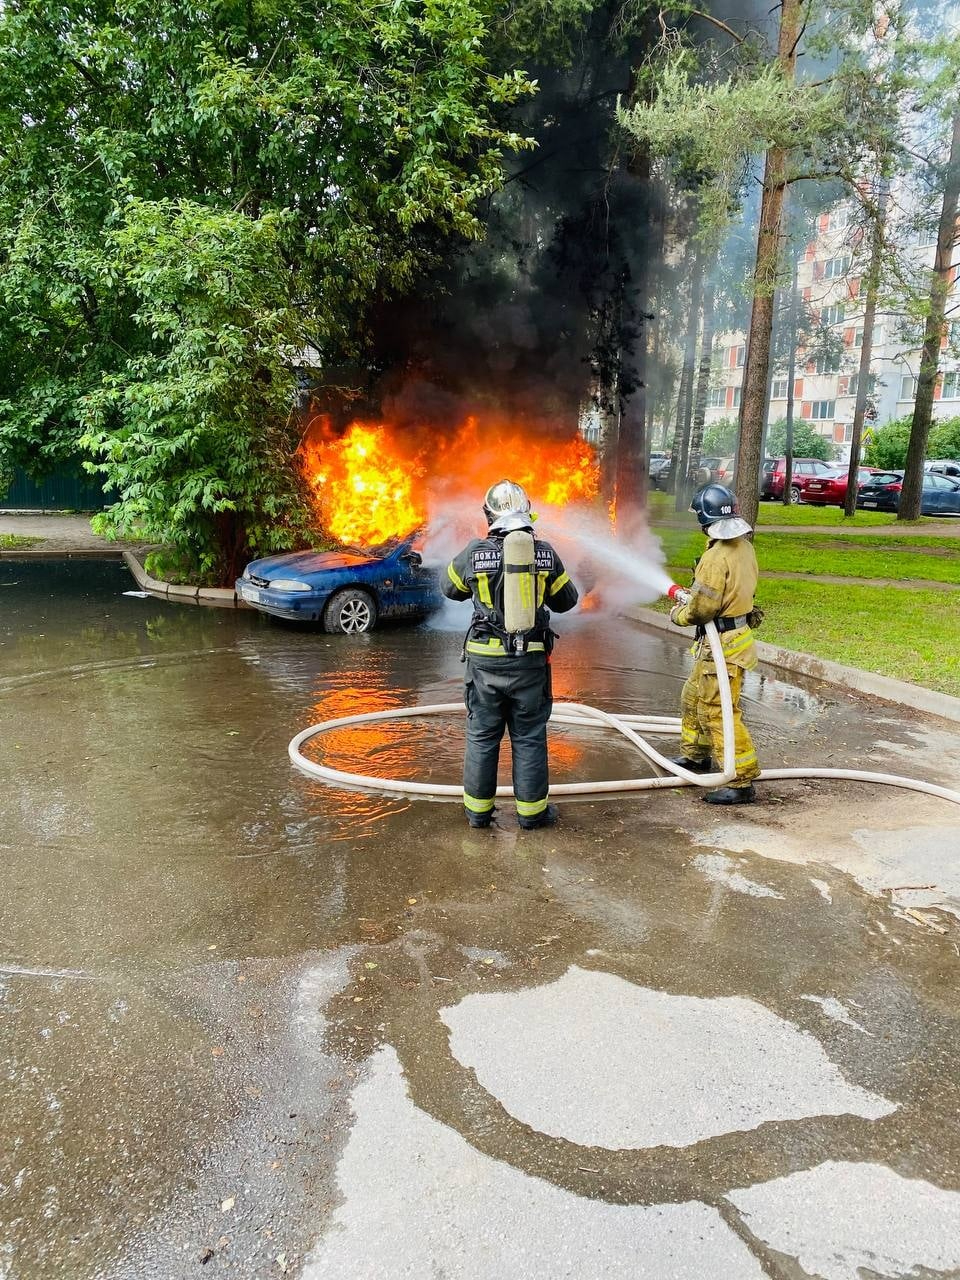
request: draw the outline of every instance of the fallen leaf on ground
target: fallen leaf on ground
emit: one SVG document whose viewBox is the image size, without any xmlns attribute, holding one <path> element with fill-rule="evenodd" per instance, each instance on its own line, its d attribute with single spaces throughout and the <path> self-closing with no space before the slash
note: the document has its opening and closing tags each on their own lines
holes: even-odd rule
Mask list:
<svg viewBox="0 0 960 1280">
<path fill-rule="evenodd" d="M 235 1197 L 232 1196 L 225 1199 L 221 1202 L 221 1211 L 226 1212 L 234 1208 L 235 1203 Z"/>
</svg>

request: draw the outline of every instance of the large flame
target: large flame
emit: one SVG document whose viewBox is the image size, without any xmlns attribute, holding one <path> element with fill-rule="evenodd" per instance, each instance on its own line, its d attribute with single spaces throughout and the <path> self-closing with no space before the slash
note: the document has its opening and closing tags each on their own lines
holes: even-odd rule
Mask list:
<svg viewBox="0 0 960 1280">
<path fill-rule="evenodd" d="M 383 423 L 355 422 L 339 435 L 325 422 L 316 424 L 302 450 L 302 461 L 324 531 L 344 543 L 374 545 L 395 536 L 402 537 L 428 522 L 432 503 L 460 496 L 475 507 L 490 484 L 506 476 L 523 485 L 536 502 L 558 507 L 595 498 L 600 483 L 595 449 L 578 435 L 559 440 L 509 424 L 485 423 L 469 418 L 449 434 L 396 428 Z"/>
</svg>

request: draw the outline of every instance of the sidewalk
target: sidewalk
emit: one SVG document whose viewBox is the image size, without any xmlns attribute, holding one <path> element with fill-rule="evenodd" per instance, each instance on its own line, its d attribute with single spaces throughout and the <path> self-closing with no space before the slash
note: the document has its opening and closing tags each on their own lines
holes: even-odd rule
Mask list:
<svg viewBox="0 0 960 1280">
<path fill-rule="evenodd" d="M 919 578 L 894 579 L 887 577 L 864 577 L 801 572 L 803 571 L 766 571 L 760 569 L 760 580 L 791 580 L 847 586 L 859 586 L 897 589 L 902 590 L 926 590 L 955 593 L 960 589 L 955 583 Z"/>
<path fill-rule="evenodd" d="M 92 533 L 89 516 L 73 514 L 41 514 L 0 512 L 0 533 L 39 540 L 32 546 L 21 549 L 0 550 L 0 556 L 39 557 L 72 555 L 91 556 L 120 559 L 124 550 L 135 548 L 143 544 L 126 541 L 111 541 Z"/>
<path fill-rule="evenodd" d="M 759 524 L 755 527 L 759 536 L 766 532 L 777 533 L 841 536 L 918 537 L 955 537 L 960 539 L 960 518 L 939 520 L 926 518 L 918 524 L 901 525 L 895 522 L 890 524 L 852 527 L 843 525 Z"/>
</svg>

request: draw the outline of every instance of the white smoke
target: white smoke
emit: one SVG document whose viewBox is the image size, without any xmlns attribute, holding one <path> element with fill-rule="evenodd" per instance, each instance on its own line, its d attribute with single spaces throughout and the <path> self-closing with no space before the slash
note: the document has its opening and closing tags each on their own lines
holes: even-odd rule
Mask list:
<svg viewBox="0 0 960 1280">
<path fill-rule="evenodd" d="M 585 598 L 592 614 L 616 615 L 634 605 L 650 603 L 666 593 L 672 581 L 665 568 L 665 557 L 658 538 L 645 527 L 627 540 L 618 540 L 601 510 L 574 505 L 558 508 L 536 503 L 538 515 L 534 533 L 554 546 L 582 599 L 573 613 L 579 612 Z M 462 500 L 434 500 L 431 504 L 431 515 L 422 550 L 424 562 L 444 573 L 448 564 L 471 538 L 483 536 L 486 527 L 479 503 L 476 511 L 466 508 Z M 464 629 L 469 621 L 469 605 L 452 605 L 433 618 L 432 625 L 441 629 Z"/>
</svg>

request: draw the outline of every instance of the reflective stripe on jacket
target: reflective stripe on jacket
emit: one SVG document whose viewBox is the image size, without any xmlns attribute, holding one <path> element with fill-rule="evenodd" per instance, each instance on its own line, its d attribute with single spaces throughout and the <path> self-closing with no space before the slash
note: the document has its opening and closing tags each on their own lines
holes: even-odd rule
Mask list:
<svg viewBox="0 0 960 1280">
<path fill-rule="evenodd" d="M 474 617 L 467 644 L 467 652 L 489 656 L 505 656 L 506 650 L 503 645 L 503 537 L 494 535 L 486 538 L 472 540 L 450 563 L 440 585 L 444 595 L 455 600 L 473 599 Z M 539 639 L 528 644 L 528 650 L 543 651 L 540 640 L 549 627 L 549 611 L 566 612 L 577 603 L 578 593 L 565 570 L 560 557 L 549 543 L 535 539 L 536 623 L 530 635 L 539 635 Z"/>
</svg>

